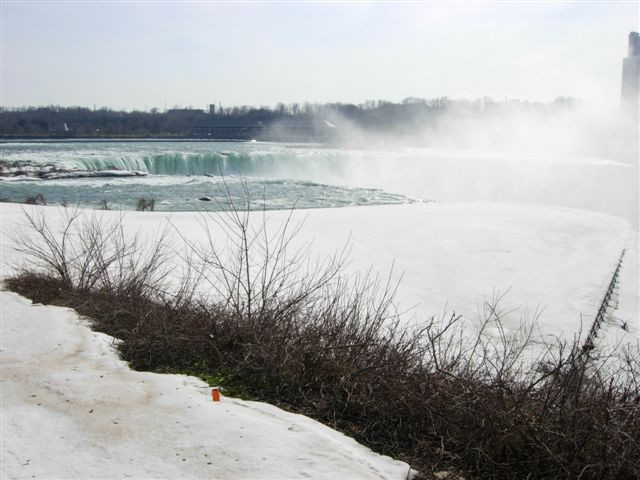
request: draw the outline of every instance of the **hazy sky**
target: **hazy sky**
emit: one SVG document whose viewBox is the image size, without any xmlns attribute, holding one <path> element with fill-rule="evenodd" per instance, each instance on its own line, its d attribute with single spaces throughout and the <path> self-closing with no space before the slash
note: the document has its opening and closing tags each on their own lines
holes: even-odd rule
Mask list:
<svg viewBox="0 0 640 480">
<path fill-rule="evenodd" d="M 421 3 L 271 2 L 267 3 L 161 2 L 55 2 L 1 1 L 1 105 L 12 106 L 55 104 L 61 105 L 104 106 L 120 109 L 184 106 L 203 108 L 209 103 L 261 105 L 273 105 L 278 102 L 362 102 L 368 99 L 400 100 L 406 97 L 513 98 L 548 101 L 558 96 L 577 96 L 605 107 L 618 106 L 622 57 L 626 55 L 627 34 L 639 26 L 638 2 L 599 2 L 507 3 L 473 2 Z"/>
</svg>

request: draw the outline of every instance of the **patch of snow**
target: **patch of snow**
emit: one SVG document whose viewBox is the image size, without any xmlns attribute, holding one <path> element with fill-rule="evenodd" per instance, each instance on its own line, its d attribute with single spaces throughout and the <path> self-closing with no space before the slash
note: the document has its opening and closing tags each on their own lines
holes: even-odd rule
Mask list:
<svg viewBox="0 0 640 480">
<path fill-rule="evenodd" d="M 14 293 L 2 291 L 2 336 L 0 346 L 2 388 L 0 477 L 4 479 L 31 478 L 241 478 L 264 479 L 285 478 L 406 479 L 410 469 L 407 464 L 374 453 L 354 440 L 304 416 L 289 413 L 269 405 L 223 397 L 220 403 L 212 403 L 208 386 L 196 378 L 180 375 L 164 375 L 132 371 L 116 356 L 104 335 L 93 332 L 68 308 L 35 305 Z"/>
</svg>

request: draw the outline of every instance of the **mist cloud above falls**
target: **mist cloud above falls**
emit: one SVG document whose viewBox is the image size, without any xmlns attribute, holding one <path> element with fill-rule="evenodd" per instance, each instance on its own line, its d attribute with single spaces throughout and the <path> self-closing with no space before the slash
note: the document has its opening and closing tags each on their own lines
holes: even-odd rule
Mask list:
<svg viewBox="0 0 640 480">
<path fill-rule="evenodd" d="M 449 200 L 470 200 L 537 203 L 588 209 L 623 217 L 637 224 L 638 210 L 638 154 L 637 125 L 617 112 L 604 113 L 567 98 L 548 104 L 512 101 L 465 101 L 408 99 L 401 104 L 374 101 L 359 107 L 353 105 L 307 106 L 308 114 L 307 123 L 330 137 L 329 146 L 335 146 L 335 161 L 324 168 L 322 162 L 309 160 L 309 178 L 319 181 L 382 189 L 424 199 Z M 281 133 L 286 132 L 286 124 L 280 124 Z"/>
<path fill-rule="evenodd" d="M 357 106 L 347 104 L 305 105 L 305 112 L 297 115 L 297 120 L 276 123 L 273 132 L 278 139 L 294 136 L 293 128 L 310 127 L 319 139 L 340 145 L 363 147 L 389 147 L 418 146 L 422 147 L 546 153 L 615 159 L 617 161 L 632 163 L 637 143 L 633 120 L 624 118 L 618 111 L 599 111 L 570 98 L 559 98 L 549 104 L 508 100 L 498 102 L 488 99 L 475 101 L 440 99 L 429 100 L 409 98 L 400 103 L 370 101 Z"/>
</svg>

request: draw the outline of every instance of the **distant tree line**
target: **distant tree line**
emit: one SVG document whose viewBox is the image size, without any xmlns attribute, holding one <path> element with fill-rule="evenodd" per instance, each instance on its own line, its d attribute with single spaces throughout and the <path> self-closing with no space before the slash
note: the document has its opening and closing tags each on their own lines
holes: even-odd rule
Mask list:
<svg viewBox="0 0 640 480">
<path fill-rule="evenodd" d="M 550 104 L 513 100 L 494 101 L 488 98 L 472 101 L 443 98 L 425 99 L 409 97 L 398 103 L 380 100 L 370 100 L 361 104 L 329 103 L 278 104 L 273 107 L 254 107 L 250 106 L 216 107 L 208 111 L 190 108 L 171 109 L 161 112 L 157 109 L 146 111 L 119 111 L 106 108 L 94 109 L 79 107 L 46 106 L 15 108 L 0 108 L 0 136 L 8 137 L 23 136 L 32 137 L 191 137 L 197 125 L 262 124 L 268 126 L 283 122 L 289 126 L 324 125 L 329 127 L 342 122 L 366 132 L 379 132 L 400 133 L 436 125 L 443 114 L 452 112 L 475 117 L 500 112 L 519 111 L 542 114 L 572 107 L 577 103 L 573 98 L 560 97 Z"/>
</svg>

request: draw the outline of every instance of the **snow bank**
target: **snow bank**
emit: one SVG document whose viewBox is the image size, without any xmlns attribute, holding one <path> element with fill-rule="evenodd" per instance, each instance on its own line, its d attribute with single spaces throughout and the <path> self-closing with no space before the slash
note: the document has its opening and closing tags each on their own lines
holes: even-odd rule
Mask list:
<svg viewBox="0 0 640 480">
<path fill-rule="evenodd" d="M 541 335 L 550 339 L 557 337 L 571 338 L 580 331 L 588 331 L 595 317 L 622 250 L 633 245 L 633 230 L 628 222 L 620 218 L 598 213 L 561 207 L 473 202 L 438 203 L 304 210 L 294 212 L 293 222 L 304 221 L 303 228 L 292 244 L 292 249 L 311 242 L 312 255 L 329 255 L 351 244 L 349 270 L 363 271 L 372 267 L 386 275 L 393 266 L 395 279 L 402 278 L 397 297 L 400 310 L 408 310 L 407 319 L 418 321 L 455 312 L 473 323 L 484 318 L 484 303 L 499 295 L 506 294 L 499 305 L 507 328 L 515 330 L 523 320 L 530 320 L 539 312 L 538 323 Z M 156 231 L 162 219 L 168 218 L 185 237 L 195 241 L 205 238 L 198 214 L 189 212 L 148 214 L 134 212 L 125 214 L 124 222 L 128 230 Z M 616 315 L 621 316 L 631 325 L 631 336 L 622 332 L 623 341 L 637 341 L 639 293 L 637 289 L 638 262 L 630 254 L 621 273 L 625 283 Z M 272 232 L 289 216 L 288 210 L 267 212 L 268 226 Z M 215 227 L 212 233 L 217 244 L 224 243 L 224 233 Z M 262 212 L 254 212 L 255 222 L 262 223 Z"/>
<path fill-rule="evenodd" d="M 484 303 L 498 295 L 506 294 L 500 305 L 507 328 L 516 329 L 524 319 L 532 319 L 538 311 L 541 335 L 573 337 L 576 333 L 590 328 L 622 250 L 628 250 L 621 274 L 620 302 L 615 316 L 629 325 L 634 339 L 639 333 L 638 257 L 633 245 L 637 234 L 626 220 L 604 214 L 567 208 L 530 205 L 475 202 L 436 203 L 302 210 L 294 211 L 293 222 L 304 221 L 304 226 L 292 244 L 293 248 L 312 242 L 312 255 L 325 256 L 340 250 L 349 242 L 352 248 L 349 269 L 363 271 L 372 267 L 386 275 L 394 266 L 394 278 L 402 278 L 397 298 L 401 310 L 410 310 L 407 316 L 418 321 L 456 311 L 472 322 L 484 318 Z M 123 220 L 127 231 L 157 232 L 167 219 L 187 238 L 194 241 L 205 240 L 200 215 L 193 212 L 125 212 Z M 2 207 L 5 229 L 21 222 L 21 206 L 4 203 Z M 289 215 L 289 211 L 271 211 L 266 214 L 269 228 L 274 232 Z M 53 223 L 61 218 L 60 208 L 44 207 Z M 224 232 L 215 227 L 212 231 L 215 242 L 224 243 Z M 253 212 L 255 224 L 262 222 L 262 212 Z M 108 217 L 119 217 L 121 212 L 103 212 Z M 11 249 L 3 248 L 5 258 L 12 257 Z"/>
<path fill-rule="evenodd" d="M 287 413 L 273 406 L 223 397 L 221 403 L 212 403 L 207 385 L 193 377 L 134 372 L 117 359 L 106 336 L 93 332 L 69 309 L 36 305 L 13 293 L 2 291 L 0 295 L 2 300 L 2 336 L 0 349 L 2 385 L 1 477 L 5 479 L 24 478 L 214 478 L 288 479 L 292 478 L 405 479 L 409 471 L 408 465 L 374 453 L 351 439 L 304 416 Z"/>
</svg>

